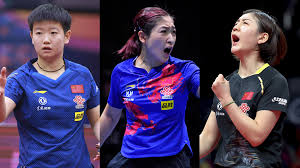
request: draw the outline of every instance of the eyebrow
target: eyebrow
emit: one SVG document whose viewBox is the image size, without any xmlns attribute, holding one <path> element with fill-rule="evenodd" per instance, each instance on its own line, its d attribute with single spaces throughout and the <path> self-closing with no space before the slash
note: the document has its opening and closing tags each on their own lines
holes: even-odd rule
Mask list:
<svg viewBox="0 0 300 168">
<path fill-rule="evenodd" d="M 169 28 L 173 29 L 177 29 L 176 28 L 175 26 L 166 26 L 164 25 L 159 28 L 171 29 Z"/>
<path fill-rule="evenodd" d="M 243 19 L 241 19 L 241 21 L 247 21 L 245 20 L 253 21 L 251 19 L 245 18 Z M 240 21 L 240 18 L 239 20 L 238 18 L 237 22 Z"/>
</svg>

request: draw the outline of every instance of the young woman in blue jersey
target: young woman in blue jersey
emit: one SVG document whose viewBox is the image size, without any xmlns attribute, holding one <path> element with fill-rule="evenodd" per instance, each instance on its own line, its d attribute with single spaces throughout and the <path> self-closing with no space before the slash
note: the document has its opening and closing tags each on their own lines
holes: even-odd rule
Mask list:
<svg viewBox="0 0 300 168">
<path fill-rule="evenodd" d="M 126 110 L 127 123 L 121 151 L 110 162 L 108 167 L 113 168 L 122 167 L 126 168 L 141 167 L 149 167 L 154 168 L 159 167 L 186 168 L 190 167 L 190 157 L 192 153 L 185 122 L 185 111 L 189 93 L 193 93 L 196 97 L 200 97 L 200 69 L 191 61 L 178 59 L 170 56 L 176 41 L 176 29 L 174 23 L 173 17 L 164 10 L 157 7 L 148 7 L 139 11 L 133 20 L 134 28 L 134 33 L 127 42 L 118 52 L 125 61 L 118 64 L 112 71 L 110 92 L 108 102 L 100 119 L 101 130 L 100 145 L 102 145 L 105 140 L 110 134 L 118 122 L 123 108 L 127 109 Z"/>
<path fill-rule="evenodd" d="M 30 35 L 38 57 L 31 60 L 16 70 L 6 78 L 6 67 L 1 68 L 0 85 L 0 120 L 4 121 L 13 110 L 16 118 L 20 139 L 19 149 L 20 153 L 18 167 L 39 168 L 75 167 L 90 168 L 94 167 L 92 166 L 83 133 L 85 120 L 88 119 L 98 140 L 100 140 L 100 110 L 99 103 L 100 99 L 99 90 L 90 72 L 87 68 L 80 65 L 64 59 L 64 45 L 69 43 L 71 35 L 71 15 L 64 9 L 51 4 L 45 4 L 39 6 L 32 11 L 28 18 L 28 22 L 30 29 Z"/>
<path fill-rule="evenodd" d="M 268 64 L 278 64 L 280 60 L 284 58 L 287 50 L 287 45 L 285 37 L 282 31 L 276 22 L 275 18 L 262 11 L 254 9 L 243 11 L 243 15 L 238 19 L 233 28 L 231 34 L 231 38 L 232 44 L 231 51 L 239 62 L 239 69 L 235 71 L 225 78 L 220 73 L 212 85 L 212 89 L 215 95 L 213 102 L 212 109 L 205 126 L 200 136 L 200 159 L 208 154 L 219 144 L 217 150 L 214 163 L 216 167 L 263 167 L 267 168 L 276 167 L 281 167 L 281 144 L 283 124 L 287 109 L 287 103 L 289 96 L 287 80 L 275 69 Z"/>
</svg>

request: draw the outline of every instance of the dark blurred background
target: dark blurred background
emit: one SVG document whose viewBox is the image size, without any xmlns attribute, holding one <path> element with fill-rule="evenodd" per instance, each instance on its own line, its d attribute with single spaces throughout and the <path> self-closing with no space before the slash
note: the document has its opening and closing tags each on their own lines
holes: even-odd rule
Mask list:
<svg viewBox="0 0 300 168">
<path fill-rule="evenodd" d="M 188 127 L 189 134 L 193 149 L 194 155 L 191 162 L 193 168 L 201 167 L 206 168 L 212 167 L 212 162 L 214 157 L 214 153 L 199 161 L 198 156 L 198 136 L 203 128 L 209 114 L 213 96 L 211 89 L 211 85 L 219 73 L 228 75 L 238 68 L 238 62 L 234 60 L 230 52 L 231 44 L 230 37 L 231 29 L 238 18 L 242 15 L 242 11 L 252 8 L 260 9 L 276 17 L 286 36 L 288 44 L 288 52 L 285 59 L 280 64 L 275 66 L 288 80 L 290 92 L 290 100 L 288 112 L 288 117 L 285 124 L 283 145 L 284 149 L 282 156 L 283 167 L 300 167 L 300 150 L 299 146 L 300 138 L 300 82 L 297 57 L 300 56 L 298 48 L 300 37 L 299 5 L 299 0 L 262 0 L 240 1 L 236 0 L 222 1 L 205 1 L 187 0 L 183 1 L 165 0 L 145 0 L 141 1 L 135 0 L 126 1 L 118 0 L 101 0 L 100 4 L 101 34 L 101 87 L 102 93 L 101 102 L 102 110 L 105 106 L 110 86 L 110 75 L 114 66 L 121 61 L 120 57 L 114 53 L 123 46 L 127 40 L 133 33 L 132 20 L 136 13 L 141 9 L 148 6 L 159 6 L 169 11 L 176 18 L 175 23 L 177 31 L 177 39 L 175 47 L 171 55 L 183 59 L 193 60 L 201 68 L 201 96 L 200 100 L 190 96 L 189 104 L 186 111 L 186 123 Z M 122 117 L 115 130 L 105 143 L 101 151 L 101 165 L 104 168 L 107 163 L 116 153 L 120 151 L 121 143 L 125 128 L 126 122 L 124 112 Z"/>
<path fill-rule="evenodd" d="M 37 55 L 31 42 L 30 33 L 27 22 L 27 18 L 33 8 L 45 3 L 53 3 L 63 7 L 70 12 L 72 19 L 71 31 L 72 31 L 71 39 L 69 44 L 65 46 L 64 57 L 70 60 L 83 65 L 89 68 L 98 86 L 100 86 L 100 4 L 100 0 L 90 0 L 86 1 L 76 0 L 38 0 L 40 1 L 34 0 L 0 0 L 0 67 L 6 66 L 8 71 L 8 75 L 13 71 Z M 18 163 L 19 151 L 19 138 L 16 121 L 12 112 L 6 121 L 0 123 L 0 168 L 16 168 Z M 97 140 L 92 131 L 88 120 L 84 127 L 86 141 L 91 159 L 97 154 L 96 146 Z M 92 162 L 96 168 L 100 167 L 99 161 L 92 161 Z"/>
</svg>

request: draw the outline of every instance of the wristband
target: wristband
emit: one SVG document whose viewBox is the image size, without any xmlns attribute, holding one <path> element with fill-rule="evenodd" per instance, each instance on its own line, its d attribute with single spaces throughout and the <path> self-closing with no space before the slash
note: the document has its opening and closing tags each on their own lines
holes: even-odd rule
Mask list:
<svg viewBox="0 0 300 168">
<path fill-rule="evenodd" d="M 236 102 L 232 101 L 223 106 L 223 108 L 224 108 L 229 105 L 234 103 Z"/>
</svg>

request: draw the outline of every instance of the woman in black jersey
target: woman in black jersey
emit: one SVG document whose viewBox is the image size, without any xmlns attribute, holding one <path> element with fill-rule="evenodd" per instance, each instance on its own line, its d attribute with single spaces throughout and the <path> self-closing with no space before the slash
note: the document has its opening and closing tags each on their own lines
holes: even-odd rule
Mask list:
<svg viewBox="0 0 300 168">
<path fill-rule="evenodd" d="M 270 66 L 284 58 L 287 49 L 287 45 L 285 37 L 282 31 L 276 22 L 275 18 L 262 11 L 254 9 L 243 11 L 243 15 L 238 19 L 233 28 L 231 34 L 231 38 L 232 44 L 231 51 L 239 62 L 239 68 L 231 74 L 225 78 L 220 73 L 212 85 L 212 89 L 215 95 L 210 115 L 202 132 L 199 139 L 200 151 L 200 159 L 208 154 L 218 145 L 214 163 L 216 167 L 280 167 L 281 163 L 281 144 L 283 123 L 286 116 L 287 108 L 287 102 L 289 97 L 287 80 L 277 70 Z"/>
</svg>

